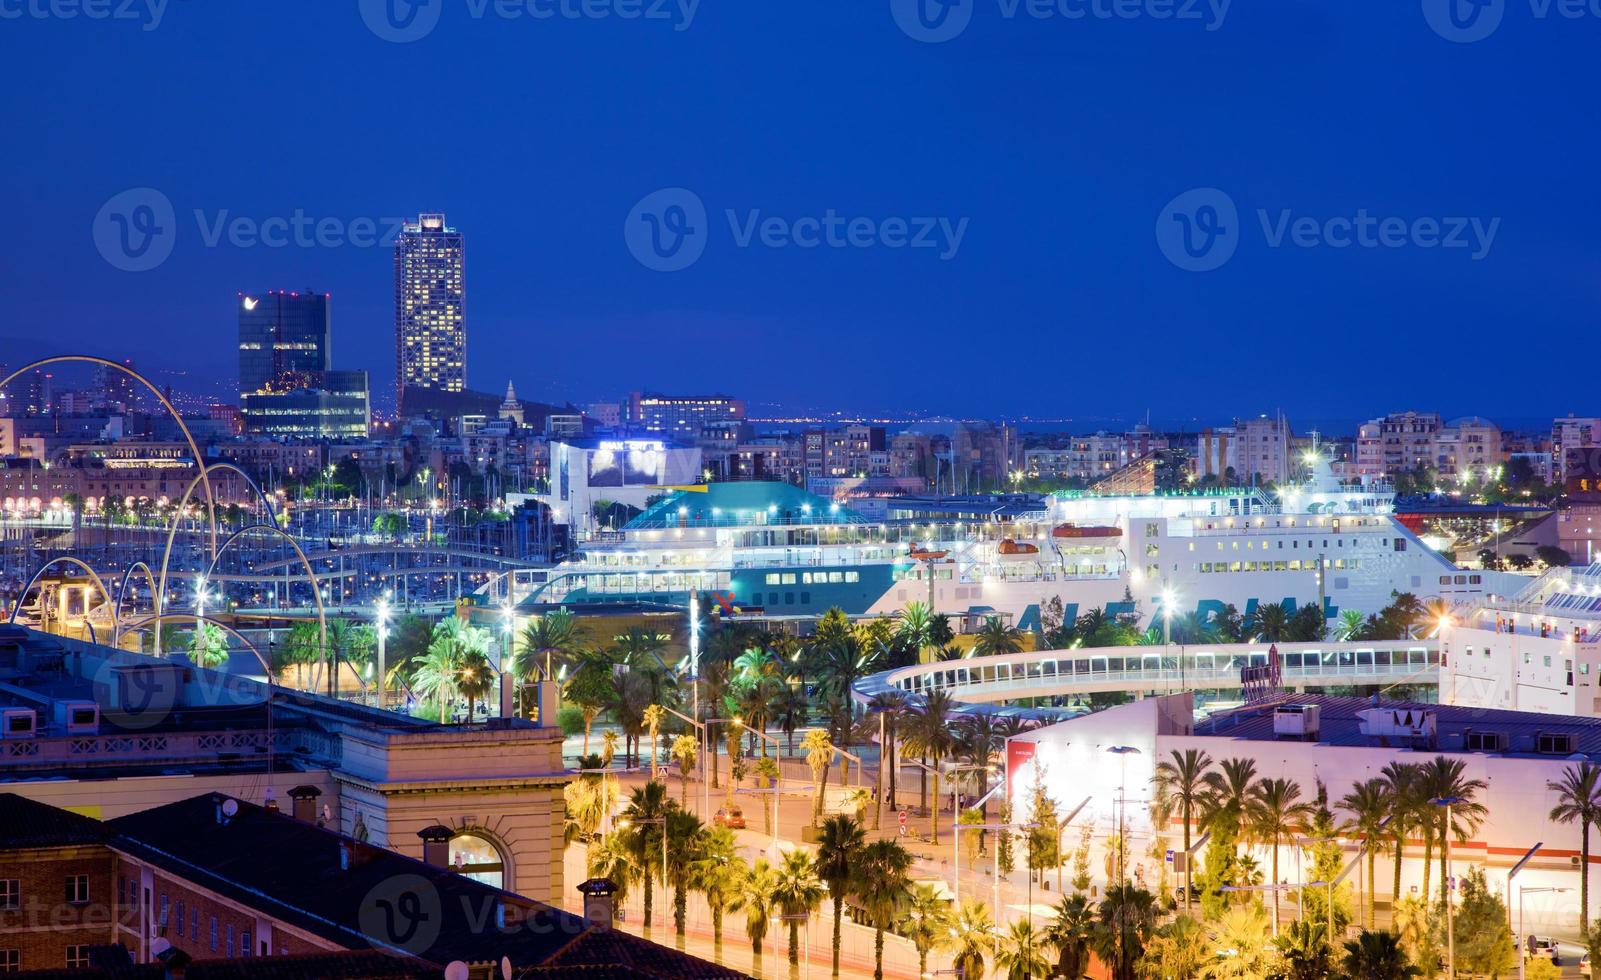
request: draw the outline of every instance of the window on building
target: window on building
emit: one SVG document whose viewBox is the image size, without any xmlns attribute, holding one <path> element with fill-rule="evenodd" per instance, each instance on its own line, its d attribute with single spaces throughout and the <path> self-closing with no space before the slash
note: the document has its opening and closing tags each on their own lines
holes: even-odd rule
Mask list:
<svg viewBox="0 0 1601 980">
<path fill-rule="evenodd" d="M 69 969 L 85 969 L 90 966 L 89 951 L 90 947 L 86 944 L 72 944 L 65 947 L 65 966 Z"/>
<path fill-rule="evenodd" d="M 240 957 L 249 957 L 252 955 L 251 938 L 251 934 L 247 929 L 240 932 Z"/>
<path fill-rule="evenodd" d="M 216 916 L 211 916 L 209 920 L 209 943 L 211 952 L 216 952 L 218 949 L 218 922 Z"/>
<path fill-rule="evenodd" d="M 0 909 L 11 910 L 20 908 L 20 879 L 12 878 L 8 879 L 0 879 Z"/>
<path fill-rule="evenodd" d="M 15 973 L 20 972 L 20 949 L 0 949 L 0 973 Z"/>
<path fill-rule="evenodd" d="M 65 878 L 65 901 L 70 904 L 83 904 L 89 902 L 89 884 L 87 875 L 70 875 Z"/>
</svg>

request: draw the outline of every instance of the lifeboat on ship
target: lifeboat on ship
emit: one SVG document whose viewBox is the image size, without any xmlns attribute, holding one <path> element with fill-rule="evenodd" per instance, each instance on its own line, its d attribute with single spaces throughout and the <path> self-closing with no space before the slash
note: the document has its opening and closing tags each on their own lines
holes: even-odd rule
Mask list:
<svg viewBox="0 0 1601 980">
<path fill-rule="evenodd" d="M 1002 556 L 1031 556 L 1039 554 L 1039 549 L 1036 545 L 1008 538 L 1001 541 L 998 546 L 998 553 Z"/>
<path fill-rule="evenodd" d="M 946 550 L 928 550 L 913 546 L 908 552 L 908 557 L 917 561 L 936 561 L 944 559 L 948 557 L 950 553 Z"/>
<path fill-rule="evenodd" d="M 1092 538 L 1121 537 L 1121 529 L 1115 526 L 1100 526 L 1063 524 L 1055 527 L 1051 532 L 1053 537 L 1061 539 Z"/>
</svg>

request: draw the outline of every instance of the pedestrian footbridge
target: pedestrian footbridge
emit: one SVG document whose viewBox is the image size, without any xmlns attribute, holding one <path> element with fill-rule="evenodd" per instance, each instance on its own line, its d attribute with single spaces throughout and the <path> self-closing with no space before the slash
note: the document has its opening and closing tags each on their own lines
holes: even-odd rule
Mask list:
<svg viewBox="0 0 1601 980">
<path fill-rule="evenodd" d="M 1059 704 L 1094 693 L 1171 693 L 1189 690 L 1239 690 L 1246 670 L 1268 666 L 1271 644 L 1194 645 L 1183 649 L 1176 644 L 1168 647 L 1133 646 L 1039 651 L 922 664 L 878 673 L 862 679 L 854 686 L 857 699 L 864 702 L 891 689 L 918 696 L 945 690 L 958 702 L 978 704 L 1039 699 Z M 1344 686 L 1405 684 L 1438 685 L 1439 644 L 1432 640 L 1278 643 L 1282 688 L 1292 690 Z"/>
</svg>

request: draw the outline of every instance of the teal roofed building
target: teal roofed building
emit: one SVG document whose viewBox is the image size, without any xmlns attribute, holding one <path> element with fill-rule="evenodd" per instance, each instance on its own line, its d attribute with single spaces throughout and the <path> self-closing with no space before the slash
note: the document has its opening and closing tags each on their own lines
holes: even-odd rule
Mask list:
<svg viewBox="0 0 1601 980">
<path fill-rule="evenodd" d="M 861 515 L 828 499 L 783 482 L 728 482 L 683 489 L 652 505 L 627 525 L 625 531 L 662 529 L 802 525 L 861 525 L 869 523 Z"/>
</svg>

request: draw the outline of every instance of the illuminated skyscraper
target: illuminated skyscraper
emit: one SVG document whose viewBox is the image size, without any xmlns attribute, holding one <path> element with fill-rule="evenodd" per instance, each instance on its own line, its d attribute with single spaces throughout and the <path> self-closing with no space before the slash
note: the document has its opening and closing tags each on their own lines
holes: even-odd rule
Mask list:
<svg viewBox="0 0 1601 980">
<path fill-rule="evenodd" d="M 325 293 L 272 290 L 258 295 L 239 294 L 238 322 L 240 393 L 245 395 L 273 388 L 283 389 L 302 386 L 298 376 L 330 370 L 331 365 L 331 323 L 329 295 Z"/>
<path fill-rule="evenodd" d="M 444 214 L 421 214 L 416 224 L 406 223 L 396 243 L 395 273 L 397 368 L 397 407 L 407 386 L 458 392 L 465 389 L 465 247 L 463 234 L 446 225 Z"/>
</svg>

